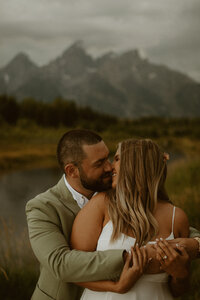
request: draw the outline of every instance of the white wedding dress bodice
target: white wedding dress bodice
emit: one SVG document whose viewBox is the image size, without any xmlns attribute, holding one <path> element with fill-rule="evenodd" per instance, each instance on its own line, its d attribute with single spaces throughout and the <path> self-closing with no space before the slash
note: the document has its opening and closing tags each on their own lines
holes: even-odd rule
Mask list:
<svg viewBox="0 0 200 300">
<path fill-rule="evenodd" d="M 149 299 L 156 300 L 172 300 L 173 298 L 169 291 L 168 284 L 168 275 L 165 273 L 160 273 L 158 274 L 146 274 L 142 275 L 129 292 L 123 294 L 119 294 L 111 292 L 97 292 L 87 289 L 84 290 L 81 300 L 129 300 L 127 299 L 136 300 L 145 300 Z M 125 249 L 128 251 L 135 243 L 135 238 L 121 234 L 119 238 L 113 242 L 110 242 L 113 230 L 113 226 L 110 220 L 104 227 L 98 240 L 97 249 L 101 251 L 111 249 Z M 167 240 L 174 239 L 173 228 L 174 222 L 175 206 L 173 210 L 172 223 L 172 231 Z M 153 241 L 148 243 L 154 243 Z"/>
</svg>

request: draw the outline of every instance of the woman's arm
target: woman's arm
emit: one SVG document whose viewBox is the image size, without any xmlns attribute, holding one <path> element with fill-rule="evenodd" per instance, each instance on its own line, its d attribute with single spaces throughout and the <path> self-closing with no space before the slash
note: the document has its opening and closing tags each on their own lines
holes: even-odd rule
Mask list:
<svg viewBox="0 0 200 300">
<path fill-rule="evenodd" d="M 106 202 L 105 195 L 101 193 L 91 199 L 85 207 L 80 211 L 75 220 L 73 225 L 71 237 L 71 244 L 72 248 L 79 250 L 86 251 L 95 251 L 97 246 L 98 239 L 101 233 L 107 212 Z M 135 250 L 131 249 L 132 257 L 130 254 L 127 258 L 122 272 L 120 278 L 117 282 L 111 281 L 99 281 L 93 282 L 77 283 L 78 285 L 97 291 L 110 291 L 119 293 L 123 293 L 127 292 L 143 273 L 148 261 L 146 249 L 144 247 L 141 249 L 136 246 Z"/>
<path fill-rule="evenodd" d="M 174 297 L 181 295 L 188 289 L 189 285 L 189 257 L 184 247 L 177 246 L 176 250 L 165 240 L 161 239 L 157 243 L 156 249 L 157 251 L 157 258 L 161 265 L 161 269 L 168 273 L 170 275 L 169 284 L 170 289 Z M 189 233 L 189 224 L 187 216 L 184 211 L 179 208 L 176 208 L 176 211 L 174 227 L 174 232 L 176 237 L 188 237 Z"/>
<path fill-rule="evenodd" d="M 126 259 L 126 261 L 122 272 L 119 280 L 115 282 L 113 281 L 98 281 L 94 282 L 76 283 L 79 285 L 86 288 L 96 291 L 108 291 L 122 294 L 128 292 L 144 272 L 144 270 L 147 266 L 148 263 L 147 254 L 145 247 L 140 248 L 136 245 L 135 249 L 131 248 L 131 252 Z"/>
<path fill-rule="evenodd" d="M 169 287 L 173 296 L 175 297 L 179 296 L 188 290 L 189 286 L 189 256 L 184 248 L 185 247 L 177 247 L 177 251 L 165 240 L 161 240 L 157 242 L 157 259 L 159 260 L 161 267 L 162 270 L 169 274 Z"/>
<path fill-rule="evenodd" d="M 105 216 L 106 205 L 105 202 L 105 193 L 100 193 L 93 197 L 80 211 L 76 217 L 73 226 L 71 236 L 71 248 L 84 251 L 95 251 L 97 246 L 98 239 L 101 233 Z"/>
<path fill-rule="evenodd" d="M 175 213 L 174 228 L 174 232 L 176 237 L 179 238 L 188 238 L 189 236 L 189 222 L 188 218 L 186 214 L 181 208 L 177 207 L 176 208 Z"/>
</svg>

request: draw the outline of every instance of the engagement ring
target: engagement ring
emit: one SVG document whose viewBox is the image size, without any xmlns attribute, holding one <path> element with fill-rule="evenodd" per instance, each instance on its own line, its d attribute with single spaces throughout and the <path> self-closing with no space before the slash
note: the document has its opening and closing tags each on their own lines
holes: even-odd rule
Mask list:
<svg viewBox="0 0 200 300">
<path fill-rule="evenodd" d="M 166 255 L 162 258 L 165 260 L 168 258 Z"/>
</svg>

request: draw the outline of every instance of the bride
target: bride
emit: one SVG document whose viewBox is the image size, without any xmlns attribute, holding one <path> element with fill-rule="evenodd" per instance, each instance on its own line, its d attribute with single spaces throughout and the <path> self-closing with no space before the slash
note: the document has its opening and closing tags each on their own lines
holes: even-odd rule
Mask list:
<svg viewBox="0 0 200 300">
<path fill-rule="evenodd" d="M 173 206 L 170 202 L 164 187 L 167 173 L 166 161 L 168 156 L 160 150 L 157 144 L 148 139 L 140 140 L 129 139 L 121 142 L 114 157 L 112 190 L 106 193 L 100 193 L 93 197 L 84 208 L 80 211 L 75 220 L 72 231 L 71 242 L 72 247 L 79 250 L 88 251 L 115 249 L 126 249 L 129 253 L 119 281 L 104 281 L 83 283 L 79 284 L 85 287 L 81 300 L 126 299 L 153 299 L 166 300 L 173 299 L 171 293 L 175 295 L 184 289 L 188 281 L 187 254 L 184 248 L 173 249 L 167 241 L 180 237 L 188 237 L 189 227 L 187 216 L 180 208 Z M 172 258 L 179 255 L 185 259 L 185 267 L 183 272 L 176 274 L 176 267 L 171 265 Z"/>
</svg>

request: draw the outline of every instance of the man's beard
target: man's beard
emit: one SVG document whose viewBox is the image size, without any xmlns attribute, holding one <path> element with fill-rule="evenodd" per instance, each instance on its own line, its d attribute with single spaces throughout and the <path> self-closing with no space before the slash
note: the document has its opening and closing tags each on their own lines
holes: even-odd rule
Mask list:
<svg viewBox="0 0 200 300">
<path fill-rule="evenodd" d="M 109 189 L 111 189 L 112 185 L 112 179 L 111 172 L 106 172 L 99 178 L 95 180 L 91 179 L 88 178 L 86 174 L 83 170 L 82 167 L 79 167 L 80 180 L 82 184 L 82 186 L 88 190 L 90 190 L 96 192 L 100 192 L 105 191 Z M 110 180 L 107 180 L 105 183 L 103 179 L 107 177 L 110 177 Z"/>
</svg>

